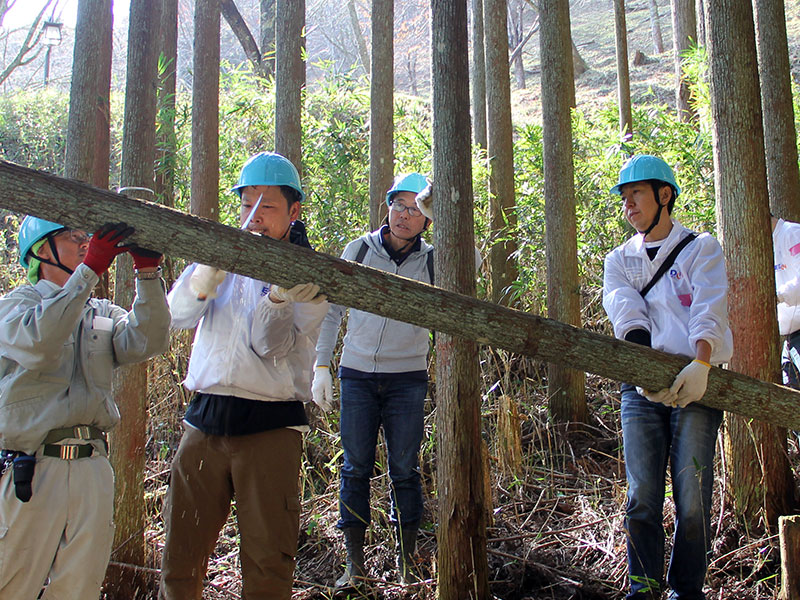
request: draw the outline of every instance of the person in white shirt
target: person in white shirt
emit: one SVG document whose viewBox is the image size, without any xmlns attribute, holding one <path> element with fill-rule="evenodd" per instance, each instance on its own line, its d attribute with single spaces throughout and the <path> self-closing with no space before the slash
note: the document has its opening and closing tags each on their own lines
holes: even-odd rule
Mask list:
<svg viewBox="0 0 800 600">
<path fill-rule="evenodd" d="M 605 259 L 603 303 L 616 337 L 694 359 L 682 369 L 670 387 L 655 392 L 622 384 L 621 418 L 628 489 L 625 521 L 630 588 L 626 599 L 661 598 L 664 575 L 664 544 L 663 509 L 667 463 L 671 466 L 672 492 L 676 515 L 673 548 L 667 574 L 671 600 L 701 600 L 710 547 L 710 513 L 716 440 L 723 413 L 698 403 L 705 395 L 710 366 L 728 362 L 732 354 L 732 337 L 727 318 L 727 279 L 721 246 L 709 233 L 695 235 L 670 216 L 680 190 L 671 168 L 661 158 L 637 154 L 625 164 L 611 193 L 621 196 L 625 217 L 638 234 L 608 254 Z"/>
<path fill-rule="evenodd" d="M 204 265 L 192 264 L 182 274 L 168 295 L 174 329 L 197 328 L 185 386 L 195 394 L 184 418 L 185 431 L 171 468 L 171 481 L 165 504 L 166 533 L 159 598 L 163 600 L 200 600 L 206 566 L 234 498 L 241 542 L 243 597 L 264 600 L 290 600 L 299 529 L 299 473 L 302 445 L 301 432 L 309 428 L 303 403 L 311 400 L 311 379 L 317 335 L 329 307 L 316 284 L 303 284 L 287 289 Z M 241 197 L 241 222 L 253 233 L 309 247 L 299 216 L 304 195 L 296 168 L 284 157 L 274 153 L 259 153 L 244 164 L 235 190 Z"/>
</svg>

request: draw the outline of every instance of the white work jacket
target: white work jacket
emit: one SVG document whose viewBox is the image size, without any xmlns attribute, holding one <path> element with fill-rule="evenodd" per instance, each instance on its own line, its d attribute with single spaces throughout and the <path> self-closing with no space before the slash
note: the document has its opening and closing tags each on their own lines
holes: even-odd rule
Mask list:
<svg viewBox="0 0 800 600">
<path fill-rule="evenodd" d="M 776 287 L 777 291 L 784 295 L 785 302 L 779 302 L 777 308 L 779 328 L 782 335 L 787 335 L 800 329 L 800 224 L 779 219 L 772 234 L 774 251 L 774 264 Z"/>
<path fill-rule="evenodd" d="M 192 391 L 266 401 L 311 401 L 311 382 L 316 342 L 320 325 L 328 310 L 327 301 L 318 304 L 285 302 L 274 303 L 268 298 L 269 284 L 229 272 L 217 289 L 217 298 L 200 301 L 189 287 L 189 279 L 196 265 L 186 268 L 167 296 L 172 313 L 172 328 L 183 329 L 197 327 L 187 375 L 183 385 Z"/>
<path fill-rule="evenodd" d="M 651 332 L 652 348 L 693 358 L 696 354 L 696 345 L 699 340 L 706 340 L 711 346 L 711 364 L 727 363 L 732 356 L 733 344 L 727 316 L 727 281 L 722 251 L 718 241 L 708 233 L 701 234 L 682 250 L 670 268 L 643 298 L 640 293 L 678 242 L 692 232 L 673 219 L 673 227 L 652 261 L 647 255 L 643 234 L 638 234 L 608 254 L 605 259 L 603 305 L 613 326 L 615 337 L 623 339 L 630 330 L 640 328 Z"/>
</svg>

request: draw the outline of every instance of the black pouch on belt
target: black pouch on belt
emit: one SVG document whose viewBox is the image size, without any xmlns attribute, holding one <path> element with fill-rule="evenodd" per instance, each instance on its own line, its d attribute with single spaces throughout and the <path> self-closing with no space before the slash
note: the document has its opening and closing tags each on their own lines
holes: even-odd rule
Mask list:
<svg viewBox="0 0 800 600">
<path fill-rule="evenodd" d="M 20 455 L 13 459 L 13 479 L 15 487 L 15 493 L 18 499 L 23 502 L 28 502 L 32 496 L 32 480 L 34 475 L 35 465 L 35 457 L 30 455 Z"/>
</svg>

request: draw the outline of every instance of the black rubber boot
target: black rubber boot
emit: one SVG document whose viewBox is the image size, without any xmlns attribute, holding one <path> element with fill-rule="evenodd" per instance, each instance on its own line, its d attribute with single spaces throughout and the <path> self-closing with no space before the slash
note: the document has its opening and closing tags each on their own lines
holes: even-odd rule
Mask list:
<svg viewBox="0 0 800 600">
<path fill-rule="evenodd" d="M 345 571 L 342 576 L 337 579 L 335 583 L 335 589 L 353 588 L 358 587 L 359 583 L 358 579 L 363 578 L 365 573 L 364 560 L 364 554 L 365 528 L 353 527 L 342 529 L 345 539 L 345 545 L 347 554 Z"/>
<path fill-rule="evenodd" d="M 418 531 L 418 527 L 407 527 L 401 529 L 398 525 L 397 534 L 397 556 L 398 578 L 400 585 L 406 585 L 418 582 L 419 578 L 415 572 L 414 553 L 415 555 Z"/>
</svg>

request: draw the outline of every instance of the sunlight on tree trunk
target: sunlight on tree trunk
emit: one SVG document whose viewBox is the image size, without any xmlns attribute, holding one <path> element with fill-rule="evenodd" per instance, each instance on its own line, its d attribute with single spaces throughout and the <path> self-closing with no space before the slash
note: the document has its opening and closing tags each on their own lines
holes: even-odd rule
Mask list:
<svg viewBox="0 0 800 600">
<path fill-rule="evenodd" d="M 630 82 L 627 40 L 627 32 L 624 0 L 614 0 L 616 53 L 617 71 L 617 88 L 619 121 L 621 138 L 625 139 L 633 133 L 630 89 Z"/>
<path fill-rule="evenodd" d="M 145 566 L 144 532 L 145 528 L 144 490 L 145 452 L 147 417 L 147 363 L 121 367 L 114 371 L 113 387 L 115 399 L 125 420 L 123 425 L 112 431 L 110 444 L 112 464 L 115 470 L 115 539 L 112 560 L 139 566 Z M 152 189 L 154 185 L 155 134 L 158 40 L 162 6 L 161 0 L 132 0 L 131 4 L 122 148 L 121 186 L 132 186 Z M 127 254 L 116 259 L 114 303 L 125 308 L 131 306 L 135 292 L 132 262 Z M 143 572 L 125 569 L 113 581 L 114 589 L 108 597 L 123 600 L 145 597 Z"/>
<path fill-rule="evenodd" d="M 769 381 L 777 381 L 780 363 L 778 339 L 772 242 L 770 231 L 763 135 L 752 6 L 737 0 L 716 0 L 708 4 L 711 100 L 714 142 L 715 185 L 718 215 L 729 283 L 728 309 L 735 351 L 729 366 L 733 370 Z M 736 511 L 744 521 L 755 526 L 761 515 L 771 527 L 777 526 L 777 518 L 788 511 L 791 481 L 786 451 L 786 430 L 728 415 L 725 440 L 726 464 Z"/>
<path fill-rule="evenodd" d="M 489 250 L 490 284 L 492 301 L 506 305 L 512 302 L 512 284 L 517 280 L 517 271 L 514 256 L 517 247 L 514 238 L 517 226 L 513 156 L 513 132 L 511 114 L 510 81 L 508 54 L 507 6 L 505 0 L 484 0 L 484 25 L 485 39 L 487 122 L 489 166 L 489 215 L 491 227 L 491 245 Z"/>
<path fill-rule="evenodd" d="M 540 4 L 540 52 L 542 68 L 542 96 L 544 194 L 545 198 L 548 317 L 580 327 L 581 321 L 578 264 L 571 114 L 571 102 L 574 97 L 574 81 L 570 51 L 571 38 L 568 0 L 546 0 Z M 585 377 L 583 372 L 567 368 L 563 364 L 550 363 L 548 370 L 548 392 L 550 412 L 557 423 L 584 423 L 589 420 L 584 391 Z"/>
<path fill-rule="evenodd" d="M 305 85 L 305 72 L 303 31 L 305 24 L 305 0 L 277 0 L 276 39 L 276 91 L 275 114 L 275 150 L 290 160 L 295 165 L 302 178 L 302 130 L 301 126 L 302 104 L 302 90 Z"/>
<path fill-rule="evenodd" d="M 474 143 L 482 149 L 487 149 L 486 102 L 486 70 L 484 36 L 483 0 L 472 0 L 471 44 L 472 50 L 471 86 L 472 100 L 472 119 Z"/>
<path fill-rule="evenodd" d="M 659 14 L 657 0 L 648 0 L 649 11 L 650 17 L 651 33 L 653 44 L 654 52 L 660 54 L 664 52 L 664 47 Z"/>
<path fill-rule="evenodd" d="M 370 58 L 368 53 L 366 44 L 360 24 L 356 8 L 353 0 L 348 0 L 348 10 L 352 32 L 357 44 L 360 60 L 365 73 L 369 78 L 370 74 Z"/>
<path fill-rule="evenodd" d="M 369 222 L 370 232 L 378 229 L 382 220 L 386 213 L 385 196 L 387 190 L 391 187 L 394 168 L 393 133 L 394 45 L 393 40 L 394 18 L 394 0 L 372 0 L 372 59 L 370 85 L 370 125 L 369 152 L 370 158 L 369 195 L 370 199 L 369 212 Z"/>
<path fill-rule="evenodd" d="M 675 66 L 676 106 L 681 121 L 687 122 L 694 119 L 696 115 L 690 104 L 690 92 L 688 84 L 684 79 L 682 65 L 684 60 L 682 55 L 697 38 L 697 30 L 695 0 L 672 0 L 673 46 L 673 55 Z"/>
<path fill-rule="evenodd" d="M 193 64 L 192 109 L 191 198 L 190 210 L 194 214 L 214 220 L 219 220 L 219 78 L 220 56 L 220 8 L 217 0 L 197 0 L 194 20 L 195 28 Z"/>
<path fill-rule="evenodd" d="M 438 571 L 438 597 L 442 600 L 489 600 L 485 499 L 481 442 L 479 362 L 476 342 L 443 334 L 436 338 L 437 424 L 439 459 L 437 470 L 439 486 Z M 437 286 L 471 296 L 475 295 L 474 235 L 469 114 L 467 19 L 465 0 L 432 0 L 432 48 L 434 193 L 443 201 L 434 202 Z"/>
<path fill-rule="evenodd" d="M 768 186 L 771 211 L 777 216 L 794 221 L 800 221 L 800 175 L 791 84 L 791 77 L 784 5 L 783 0 L 754 0 L 762 106 L 769 107 L 769 111 L 764 113 L 763 118 Z"/>
</svg>

